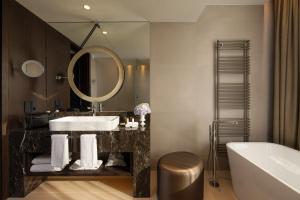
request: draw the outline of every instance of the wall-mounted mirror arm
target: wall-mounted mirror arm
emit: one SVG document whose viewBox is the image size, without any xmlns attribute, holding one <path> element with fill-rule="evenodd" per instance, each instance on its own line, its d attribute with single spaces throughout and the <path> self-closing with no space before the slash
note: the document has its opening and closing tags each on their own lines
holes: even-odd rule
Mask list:
<svg viewBox="0 0 300 200">
<path fill-rule="evenodd" d="M 96 22 L 86 37 L 80 46 L 81 50 L 83 48 L 92 35 L 96 29 L 97 28 L 101 28 L 100 24 L 97 22 Z"/>
<path fill-rule="evenodd" d="M 63 74 L 57 74 L 55 78 L 57 81 L 60 81 L 64 79 L 68 79 L 68 77 L 66 76 L 61 75 Z"/>
</svg>

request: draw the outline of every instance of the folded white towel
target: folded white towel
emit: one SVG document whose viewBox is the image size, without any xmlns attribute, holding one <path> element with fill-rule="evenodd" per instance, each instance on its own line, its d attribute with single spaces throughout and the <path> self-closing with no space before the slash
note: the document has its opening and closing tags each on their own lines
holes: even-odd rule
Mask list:
<svg viewBox="0 0 300 200">
<path fill-rule="evenodd" d="M 34 165 L 41 164 L 51 164 L 51 156 L 49 155 L 42 154 L 44 155 L 40 155 L 34 158 L 33 159 L 31 163 Z"/>
<path fill-rule="evenodd" d="M 43 154 L 35 157 L 34 157 L 31 163 L 34 165 L 43 164 L 51 164 L 51 155 Z M 71 153 L 69 153 L 69 161 L 71 161 Z"/>
<path fill-rule="evenodd" d="M 51 164 L 40 164 L 38 165 L 32 165 L 30 169 L 30 172 L 55 172 L 60 171 L 63 169 L 61 168 L 52 167 Z"/>
<path fill-rule="evenodd" d="M 103 162 L 102 160 L 98 160 L 95 166 L 91 168 L 85 168 L 81 166 L 81 162 L 80 160 L 76 160 L 70 167 L 71 170 L 96 170 L 101 166 Z"/>
<path fill-rule="evenodd" d="M 51 135 L 51 166 L 53 167 L 60 168 L 64 168 L 69 162 L 69 152 L 68 135 L 66 134 L 55 134 Z"/>
<path fill-rule="evenodd" d="M 96 167 L 98 163 L 97 145 L 96 134 L 84 134 L 80 136 L 80 166 L 84 168 L 85 169 L 92 169 Z"/>
</svg>

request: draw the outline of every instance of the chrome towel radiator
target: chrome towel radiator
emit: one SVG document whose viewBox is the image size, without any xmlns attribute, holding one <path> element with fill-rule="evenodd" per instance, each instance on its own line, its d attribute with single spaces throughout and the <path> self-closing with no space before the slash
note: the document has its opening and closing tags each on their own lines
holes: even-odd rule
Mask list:
<svg viewBox="0 0 300 200">
<path fill-rule="evenodd" d="M 226 155 L 226 143 L 233 141 L 248 141 L 250 125 L 249 116 L 249 86 L 250 88 L 249 81 L 249 40 L 243 40 L 223 41 L 217 40 L 215 47 L 215 67 L 214 71 L 215 79 L 215 97 L 214 108 L 215 106 L 214 120 L 210 128 L 210 150 L 208 162 L 211 160 L 213 173 L 210 183 L 214 188 L 219 186 L 216 176 L 217 158 L 221 155 Z"/>
<path fill-rule="evenodd" d="M 215 67 L 215 111 L 214 120 L 217 121 L 216 129 L 217 143 L 217 149 L 218 153 L 226 153 L 226 143 L 232 141 L 248 141 L 250 125 L 249 122 L 249 86 L 250 88 L 249 81 L 249 40 L 220 41 L 218 40 L 216 44 Z M 233 120 L 237 123 L 232 123 Z"/>
</svg>

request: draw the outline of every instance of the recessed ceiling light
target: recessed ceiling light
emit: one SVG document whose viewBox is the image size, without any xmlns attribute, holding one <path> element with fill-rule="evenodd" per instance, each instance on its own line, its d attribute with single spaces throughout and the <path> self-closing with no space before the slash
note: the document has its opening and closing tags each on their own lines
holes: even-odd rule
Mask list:
<svg viewBox="0 0 300 200">
<path fill-rule="evenodd" d="M 86 4 L 85 3 L 83 7 L 85 8 L 83 9 L 89 10 L 92 8 L 88 5 Z"/>
<path fill-rule="evenodd" d="M 102 34 L 107 35 L 109 33 L 106 31 L 102 31 Z"/>
</svg>

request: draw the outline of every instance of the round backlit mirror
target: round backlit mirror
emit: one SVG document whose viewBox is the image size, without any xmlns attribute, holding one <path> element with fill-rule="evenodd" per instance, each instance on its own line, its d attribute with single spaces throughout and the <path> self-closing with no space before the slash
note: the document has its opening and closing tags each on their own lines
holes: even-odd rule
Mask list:
<svg viewBox="0 0 300 200">
<path fill-rule="evenodd" d="M 102 47 L 88 47 L 81 50 L 75 54 L 70 62 L 68 69 L 68 81 L 73 92 L 82 99 L 91 102 L 102 102 L 107 100 L 114 96 L 121 89 L 124 79 L 124 67 L 122 62 L 118 55 L 109 49 Z"/>
<path fill-rule="evenodd" d="M 25 75 L 32 78 L 35 78 L 39 77 L 44 73 L 45 69 L 43 65 L 39 62 L 35 60 L 29 60 L 25 61 L 22 65 L 22 70 Z"/>
</svg>

